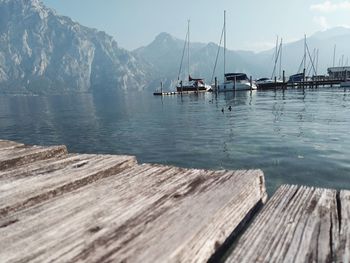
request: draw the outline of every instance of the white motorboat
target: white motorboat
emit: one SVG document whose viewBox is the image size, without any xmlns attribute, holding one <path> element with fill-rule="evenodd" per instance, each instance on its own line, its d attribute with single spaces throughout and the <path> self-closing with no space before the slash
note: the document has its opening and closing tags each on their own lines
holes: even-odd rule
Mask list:
<svg viewBox="0 0 350 263">
<path fill-rule="evenodd" d="M 256 90 L 257 86 L 253 80 L 251 84 L 249 79 L 245 73 L 226 73 L 225 76 L 225 80 L 223 83 L 219 84 L 217 88 L 219 92 L 231 91 L 246 90 Z"/>
</svg>

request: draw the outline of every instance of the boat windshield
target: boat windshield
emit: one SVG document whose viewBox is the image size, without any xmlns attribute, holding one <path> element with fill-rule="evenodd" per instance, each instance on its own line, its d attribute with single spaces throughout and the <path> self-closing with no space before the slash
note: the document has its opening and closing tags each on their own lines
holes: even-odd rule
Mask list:
<svg viewBox="0 0 350 263">
<path fill-rule="evenodd" d="M 246 74 L 242 73 L 227 73 L 229 74 L 225 74 L 225 79 L 228 81 L 232 81 L 236 80 L 237 81 L 248 80 L 248 78 Z"/>
</svg>

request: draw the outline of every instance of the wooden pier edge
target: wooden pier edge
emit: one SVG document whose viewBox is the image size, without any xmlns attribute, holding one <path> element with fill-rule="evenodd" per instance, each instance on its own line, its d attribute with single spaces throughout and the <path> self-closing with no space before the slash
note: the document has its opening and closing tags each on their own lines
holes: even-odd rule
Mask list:
<svg viewBox="0 0 350 263">
<path fill-rule="evenodd" d="M 42 262 L 61 261 L 107 262 L 112 261 L 149 262 L 204 262 L 219 254 L 250 218 L 267 198 L 264 177 L 262 170 L 216 171 L 196 169 L 189 169 L 153 164 L 138 164 L 135 157 L 128 156 L 69 154 L 65 146 L 50 147 L 30 146 L 8 141 L 0 140 L 0 207 L 0 262 L 38 261 Z"/>
<path fill-rule="evenodd" d="M 344 190 L 340 191 L 329 189 L 290 185 L 282 185 L 264 207 L 244 234 L 238 240 L 226 261 L 229 262 L 350 262 L 350 191 Z"/>
<path fill-rule="evenodd" d="M 134 156 L 69 154 L 65 146 L 29 146 L 15 142 L 0 140 L 0 262 L 125 262 L 216 262 L 224 260 L 228 262 L 350 262 L 350 191 L 290 185 L 282 185 L 268 202 L 263 172 L 259 170 L 217 171 L 190 169 L 154 164 L 138 164 Z"/>
</svg>

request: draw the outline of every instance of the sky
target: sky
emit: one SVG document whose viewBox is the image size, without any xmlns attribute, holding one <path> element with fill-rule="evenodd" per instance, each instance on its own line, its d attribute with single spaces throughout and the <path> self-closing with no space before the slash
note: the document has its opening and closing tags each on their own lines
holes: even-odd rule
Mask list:
<svg viewBox="0 0 350 263">
<path fill-rule="evenodd" d="M 234 50 L 248 50 L 257 52 L 274 47 L 277 35 L 283 38 L 284 43 L 291 42 L 303 38 L 304 34 L 309 35 L 332 27 L 341 26 L 350 27 L 350 1 L 335 0 L 230 0 L 116 0 L 42 0 L 47 6 L 56 10 L 58 14 L 71 17 L 75 21 L 86 26 L 96 28 L 113 36 L 120 46 L 128 50 L 132 50 L 150 44 L 159 33 L 166 32 L 180 39 L 185 39 L 187 28 L 187 20 L 190 19 L 191 31 L 191 42 L 219 43 L 223 22 L 223 14 L 226 9 L 227 37 L 227 48 Z"/>
</svg>

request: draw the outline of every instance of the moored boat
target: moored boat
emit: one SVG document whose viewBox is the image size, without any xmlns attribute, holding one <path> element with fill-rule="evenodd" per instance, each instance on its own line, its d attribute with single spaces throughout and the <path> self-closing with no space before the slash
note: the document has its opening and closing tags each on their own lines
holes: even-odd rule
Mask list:
<svg viewBox="0 0 350 263">
<path fill-rule="evenodd" d="M 178 78 L 178 84 L 176 87 L 177 92 L 200 92 L 211 91 L 211 86 L 204 83 L 204 79 L 200 78 L 192 78 L 190 74 L 190 37 L 189 39 L 190 33 L 190 20 L 188 20 L 188 28 L 186 36 L 185 45 L 184 43 L 183 55 L 181 61 Z M 185 52 L 186 47 L 187 45 L 188 65 L 188 81 L 187 83 L 183 83 L 182 79 L 180 82 L 180 76 L 182 69 L 183 60 Z"/>
<path fill-rule="evenodd" d="M 254 81 L 250 82 L 250 80 L 245 73 L 226 73 L 225 75 L 225 79 L 223 83 L 219 84 L 217 88 L 219 92 L 231 91 L 246 90 L 256 90 L 257 86 L 255 82 Z"/>
<path fill-rule="evenodd" d="M 189 77 L 189 81 L 187 84 L 183 85 L 182 81 L 180 81 L 179 85 L 176 87 L 178 92 L 196 92 L 209 91 L 211 90 L 211 86 L 204 83 L 204 79 L 199 78 L 195 79 L 190 76 Z"/>
</svg>

